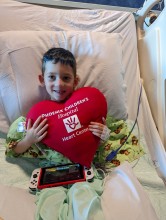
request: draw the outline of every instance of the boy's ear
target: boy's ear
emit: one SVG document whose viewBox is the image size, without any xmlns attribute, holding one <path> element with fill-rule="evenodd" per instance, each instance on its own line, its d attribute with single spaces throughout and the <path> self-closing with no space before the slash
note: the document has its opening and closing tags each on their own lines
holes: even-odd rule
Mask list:
<svg viewBox="0 0 166 220">
<path fill-rule="evenodd" d="M 44 79 L 43 75 L 39 74 L 41 75 L 38 75 L 39 83 L 40 81 L 42 87 L 43 86 L 45 85 L 44 80 Z"/>
<path fill-rule="evenodd" d="M 78 75 L 76 75 L 74 85 L 75 90 L 76 89 L 80 81 L 80 79 Z"/>
</svg>

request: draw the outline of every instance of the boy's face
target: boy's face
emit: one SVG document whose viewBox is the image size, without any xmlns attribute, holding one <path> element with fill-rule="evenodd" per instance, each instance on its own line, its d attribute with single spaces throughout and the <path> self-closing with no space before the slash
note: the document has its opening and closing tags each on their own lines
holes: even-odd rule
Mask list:
<svg viewBox="0 0 166 220">
<path fill-rule="evenodd" d="M 44 77 L 41 77 L 40 80 L 43 84 L 44 82 L 47 91 L 53 101 L 62 102 L 68 99 L 73 92 L 78 83 L 78 78 L 74 76 L 73 70 L 71 66 L 62 64 L 59 62 L 55 64 L 51 61 L 47 61 L 49 62 L 46 62 L 45 67 Z"/>
</svg>

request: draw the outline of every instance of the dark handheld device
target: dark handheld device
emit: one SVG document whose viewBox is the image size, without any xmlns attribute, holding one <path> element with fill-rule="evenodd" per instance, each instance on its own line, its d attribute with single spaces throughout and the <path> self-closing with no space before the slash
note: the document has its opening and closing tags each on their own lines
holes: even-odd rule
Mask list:
<svg viewBox="0 0 166 220">
<path fill-rule="evenodd" d="M 40 169 L 39 179 L 38 181 L 37 188 L 40 189 L 57 186 L 72 184 L 77 182 L 86 181 L 86 178 L 84 168 L 82 165 L 78 164 L 65 164 L 67 165 L 62 165 L 49 167 L 43 168 Z"/>
</svg>

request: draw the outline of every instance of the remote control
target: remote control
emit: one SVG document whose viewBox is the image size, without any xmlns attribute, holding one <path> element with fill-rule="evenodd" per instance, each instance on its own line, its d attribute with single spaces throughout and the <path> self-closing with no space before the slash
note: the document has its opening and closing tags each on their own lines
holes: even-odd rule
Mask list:
<svg viewBox="0 0 166 220">
<path fill-rule="evenodd" d="M 85 170 L 86 181 L 91 182 L 92 182 L 94 178 L 94 174 L 92 166 L 91 168 L 86 168 L 85 166 L 84 170 Z"/>
<path fill-rule="evenodd" d="M 31 191 L 36 191 L 38 182 L 38 180 L 40 172 L 40 168 L 38 168 L 33 171 L 30 179 L 29 188 Z"/>
</svg>

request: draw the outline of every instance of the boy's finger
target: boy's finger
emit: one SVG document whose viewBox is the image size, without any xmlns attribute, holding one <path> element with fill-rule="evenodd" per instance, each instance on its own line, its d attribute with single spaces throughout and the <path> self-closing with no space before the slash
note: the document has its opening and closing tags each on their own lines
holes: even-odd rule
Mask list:
<svg viewBox="0 0 166 220">
<path fill-rule="evenodd" d="M 27 130 L 28 130 L 32 127 L 31 122 L 32 122 L 31 119 L 28 119 L 27 126 Z"/>
<path fill-rule="evenodd" d="M 48 128 L 48 124 L 44 125 L 39 131 L 38 134 L 40 135 L 44 133 Z"/>
<path fill-rule="evenodd" d="M 46 118 L 40 122 L 36 128 L 36 131 L 40 131 L 46 124 L 47 126 L 49 125 L 45 123 L 47 123 L 47 119 Z"/>
<path fill-rule="evenodd" d="M 47 131 L 46 131 L 41 135 L 40 135 L 39 139 L 38 137 L 38 142 L 39 142 L 47 135 Z"/>
<path fill-rule="evenodd" d="M 103 116 L 102 118 L 103 124 L 106 125 L 106 120 Z"/>
<path fill-rule="evenodd" d="M 38 126 L 41 120 L 41 116 L 39 116 L 34 123 L 33 126 L 35 128 Z"/>
</svg>

